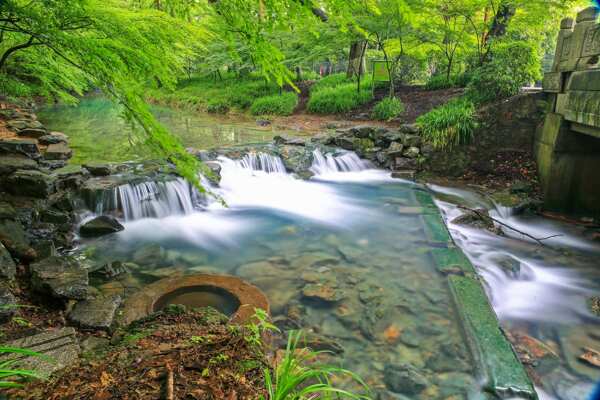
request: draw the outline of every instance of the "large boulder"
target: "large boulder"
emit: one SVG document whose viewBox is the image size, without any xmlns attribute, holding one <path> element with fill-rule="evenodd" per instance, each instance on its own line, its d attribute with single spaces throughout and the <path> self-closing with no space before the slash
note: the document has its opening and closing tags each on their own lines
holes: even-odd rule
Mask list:
<svg viewBox="0 0 600 400">
<path fill-rule="evenodd" d="M 113 322 L 116 311 L 121 303 L 121 297 L 116 294 L 111 296 L 99 296 L 95 298 L 83 300 L 76 303 L 72 310 L 68 315 L 68 318 L 71 322 L 84 329 L 103 330 L 109 330 Z"/>
<path fill-rule="evenodd" d="M 18 170 L 29 170 L 38 168 L 38 163 L 34 160 L 24 155 L 20 154 L 0 154 L 0 175 L 8 175 Z"/>
<path fill-rule="evenodd" d="M 16 265 L 12 258 L 12 257 L 8 251 L 2 243 L 0 243 L 0 278 L 10 280 L 14 279 L 16 272 Z"/>
<path fill-rule="evenodd" d="M 11 220 L 0 221 L 0 241 L 14 257 L 26 261 L 33 260 L 36 256 L 35 251 L 31 248 L 29 239 L 27 237 L 22 224 L 17 221 Z"/>
<path fill-rule="evenodd" d="M 31 281 L 33 288 L 39 292 L 61 299 L 86 299 L 88 292 L 88 271 L 84 268 L 73 258 L 57 256 L 53 256 L 30 265 Z"/>
<path fill-rule="evenodd" d="M 118 232 L 124 230 L 124 226 L 119 223 L 117 219 L 109 216 L 99 216 L 83 224 L 80 228 L 80 234 L 85 237 L 96 237 Z"/>
<path fill-rule="evenodd" d="M 27 196 L 39 198 L 47 198 L 48 196 L 56 191 L 56 179 L 54 176 L 35 170 L 18 170 L 7 178 L 5 185 L 6 190 L 15 195 L 23 196 Z"/>
</svg>

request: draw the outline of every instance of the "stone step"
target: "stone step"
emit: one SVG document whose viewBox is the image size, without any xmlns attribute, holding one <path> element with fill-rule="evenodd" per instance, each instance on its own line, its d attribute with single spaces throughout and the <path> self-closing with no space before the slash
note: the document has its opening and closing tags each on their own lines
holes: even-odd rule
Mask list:
<svg viewBox="0 0 600 400">
<path fill-rule="evenodd" d="M 21 348 L 37 352 L 45 357 L 40 357 L 10 354 L 0 356 L 0 362 L 12 359 L 19 360 L 12 366 L 24 369 L 32 369 L 42 376 L 48 376 L 52 373 L 72 365 L 77 361 L 80 351 L 80 347 L 76 335 L 75 328 L 70 327 L 57 330 L 45 332 L 6 343 L 2 346 L 17 348 Z"/>
</svg>

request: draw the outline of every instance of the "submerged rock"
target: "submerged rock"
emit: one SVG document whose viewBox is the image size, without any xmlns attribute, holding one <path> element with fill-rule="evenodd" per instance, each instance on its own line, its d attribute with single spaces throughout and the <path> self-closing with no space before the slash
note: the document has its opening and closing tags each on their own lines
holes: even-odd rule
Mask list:
<svg viewBox="0 0 600 400">
<path fill-rule="evenodd" d="M 410 364 L 400 364 L 402 365 L 386 364 L 384 371 L 384 381 L 389 390 L 398 393 L 405 394 L 410 396 L 417 395 L 428 387 L 429 383 L 425 376 L 415 367 Z"/>
<path fill-rule="evenodd" d="M 344 296 L 343 292 L 331 284 L 325 283 L 311 283 L 304 286 L 302 290 L 302 295 L 308 299 L 321 301 L 327 303 L 333 303 L 338 301 L 345 297 Z"/>
<path fill-rule="evenodd" d="M 112 325 L 116 311 L 122 302 L 121 297 L 117 295 L 111 296 L 99 296 L 93 299 L 82 300 L 75 304 L 72 310 L 68 315 L 69 320 L 81 328 L 86 329 L 92 329 L 99 330 L 103 329 L 108 330 Z"/>
<path fill-rule="evenodd" d="M 39 292 L 63 299 L 85 299 L 88 292 L 88 271 L 84 268 L 73 258 L 56 256 L 52 256 L 36 263 L 30 264 L 31 280 L 33 288 Z"/>
<path fill-rule="evenodd" d="M 119 223 L 117 219 L 109 216 L 99 216 L 83 224 L 80 228 L 80 234 L 85 237 L 96 237 L 118 232 L 124 230 L 124 226 Z"/>
</svg>

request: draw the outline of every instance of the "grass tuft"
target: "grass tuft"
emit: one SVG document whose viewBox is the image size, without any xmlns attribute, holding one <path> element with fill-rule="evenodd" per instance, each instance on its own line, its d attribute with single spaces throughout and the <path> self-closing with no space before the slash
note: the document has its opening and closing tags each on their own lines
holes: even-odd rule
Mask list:
<svg viewBox="0 0 600 400">
<path fill-rule="evenodd" d="M 251 106 L 250 111 L 253 115 L 291 115 L 298 104 L 298 97 L 296 93 L 292 92 L 285 92 L 279 95 L 274 95 L 262 97 L 256 100 Z"/>
<path fill-rule="evenodd" d="M 401 100 L 397 98 L 393 97 L 386 97 L 375 105 L 374 109 L 373 107 L 372 117 L 377 120 L 386 121 L 392 120 L 400 115 L 405 111 L 405 107 Z"/>
<path fill-rule="evenodd" d="M 439 149 L 450 148 L 457 145 L 470 143 L 477 125 L 475 114 L 475 106 L 473 102 L 465 98 L 458 98 L 432 110 L 428 113 L 419 117 L 416 122 L 420 127 L 423 137 L 431 143 L 435 148 Z"/>
</svg>

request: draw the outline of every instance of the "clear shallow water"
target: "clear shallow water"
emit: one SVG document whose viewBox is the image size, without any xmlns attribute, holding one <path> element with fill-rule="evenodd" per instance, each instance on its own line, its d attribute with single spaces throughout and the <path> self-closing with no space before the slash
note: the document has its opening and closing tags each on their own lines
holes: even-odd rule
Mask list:
<svg viewBox="0 0 600 400">
<path fill-rule="evenodd" d="M 600 318 L 592 314 L 586 303 L 590 297 L 600 295 L 600 244 L 585 239 L 581 230 L 559 222 L 531 216 L 515 216 L 501 207 L 497 208 L 482 196 L 465 190 L 440 187 L 431 184 L 431 189 L 438 193 L 438 205 L 441 209 L 455 241 L 465 251 L 485 281 L 489 298 L 503 326 L 515 334 L 527 334 L 547 344 L 561 359 L 559 364 L 542 373 L 538 372 L 538 384 L 544 388 L 539 392 L 543 399 L 587 400 L 592 393 L 593 385 L 600 380 L 600 370 L 578 360 L 584 348 L 600 349 Z M 530 239 L 516 232 L 504 229 L 506 236 L 502 237 L 480 230 L 454 224 L 452 221 L 463 212 L 456 205 L 490 209 L 491 216 L 535 237 L 541 238 L 556 235 L 560 236 L 544 241 L 545 246 L 541 246 Z"/>
<path fill-rule="evenodd" d="M 81 251 L 92 266 L 114 261 L 128 262 L 133 273 L 108 281 L 96 277 L 95 282 L 103 292 L 130 293 L 150 282 L 173 275 L 203 272 L 236 274 L 264 289 L 272 304 L 274 317 L 281 326 L 300 327 L 315 334 L 331 348 L 345 350 L 336 358 L 366 378 L 373 389 L 384 390 L 385 365 L 413 364 L 426 378 L 429 386 L 421 395 L 407 398 L 430 399 L 468 398 L 479 390 L 460 334 L 445 283 L 432 264 L 419 216 L 406 213 L 407 207 L 416 206 L 413 184 L 391 179 L 387 173 L 373 170 L 349 153 L 335 162 L 324 156 L 312 170 L 317 174 L 311 181 L 300 181 L 284 173 L 276 159 L 267 160 L 269 173 L 258 168 L 256 158 L 238 162 L 222 158 L 222 180 L 216 191 L 229 204 L 226 210 L 218 202 L 193 198 L 186 183 L 170 183 L 168 189 L 151 187 L 121 188 L 122 195 L 132 199 L 129 213 L 119 213 L 127 229 L 111 237 L 84 242 Z M 598 371 L 575 360 L 583 346 L 598 348 L 598 320 L 585 308 L 585 299 L 600 292 L 599 249 L 570 228 L 543 219 L 514 217 L 473 192 L 432 186 L 455 239 L 485 278 L 490 299 L 504 326 L 512 332 L 523 332 L 545 342 L 562 358 L 537 380 L 542 399 L 584 400 L 591 391 L 591 383 L 600 378 Z M 109 139 L 120 124 L 112 107 L 101 112 L 91 111 L 62 116 L 62 109 L 52 110 L 42 119 L 52 129 L 68 132 L 79 161 L 95 160 L 98 153 L 108 161 L 132 158 L 129 152 L 119 153 L 122 146 Z M 552 248 L 541 247 L 519 236 L 499 237 L 474 229 L 456 226 L 450 222 L 460 213 L 455 204 L 491 208 L 494 216 L 539 237 L 563 232 L 562 236 L 547 242 Z M 237 127 L 240 141 L 256 141 L 256 136 L 243 134 L 244 127 Z M 204 135 L 202 130 L 189 130 L 191 137 Z M 106 143 L 99 140 L 109 131 Z M 338 299 L 335 303 L 317 298 Z"/>
<path fill-rule="evenodd" d="M 77 106 L 56 105 L 43 108 L 37 112 L 39 119 L 52 130 L 68 133 L 70 146 L 74 151 L 74 155 L 70 162 L 80 164 L 90 161 L 103 162 L 121 162 L 148 158 L 144 153 L 144 148 L 135 137 L 131 136 L 131 129 L 119 116 L 121 110 L 108 100 L 100 96 L 84 97 Z M 154 106 L 152 110 L 157 119 L 180 138 L 185 146 L 200 149 L 237 144 L 269 141 L 280 131 L 274 131 L 272 127 L 259 128 L 253 119 L 241 116 L 234 120 L 216 115 L 190 112 Z"/>
</svg>

